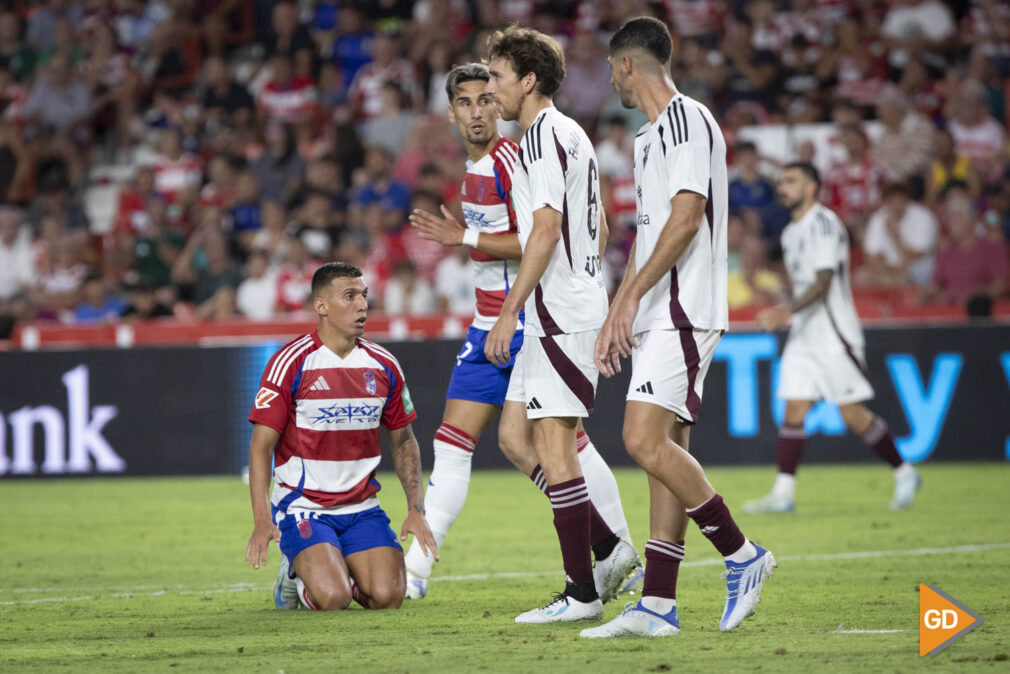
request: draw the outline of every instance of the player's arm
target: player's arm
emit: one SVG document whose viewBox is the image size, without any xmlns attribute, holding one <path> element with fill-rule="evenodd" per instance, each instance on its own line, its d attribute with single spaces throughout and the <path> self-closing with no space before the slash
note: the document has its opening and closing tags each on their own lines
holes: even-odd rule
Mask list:
<svg viewBox="0 0 1010 674">
<path fill-rule="evenodd" d="M 533 212 L 533 226 L 525 248 L 515 280 L 506 298 L 499 319 L 488 335 L 485 342 L 485 355 L 492 363 L 503 367 L 510 359 L 509 347 L 514 333 L 520 311 L 547 269 L 556 247 L 561 238 L 562 222 L 562 214 L 551 207 L 545 206 Z"/>
<path fill-rule="evenodd" d="M 609 311 L 607 317 L 596 340 L 594 348 L 594 359 L 598 370 L 608 378 L 621 371 L 619 351 L 616 347 L 614 337 L 614 322 Z M 615 294 L 611 308 L 622 304 L 630 286 L 634 281 L 636 274 L 636 252 L 637 240 L 632 244 L 624 276 Z"/>
<path fill-rule="evenodd" d="M 249 484 L 254 523 L 254 529 L 246 549 L 246 560 L 255 570 L 266 564 L 269 541 L 280 542 L 280 534 L 271 517 L 268 497 L 268 493 L 271 471 L 271 461 L 275 447 L 281 435 L 277 430 L 263 424 L 254 424 L 249 453 Z"/>
<path fill-rule="evenodd" d="M 389 431 L 389 435 L 394 468 L 403 488 L 407 501 L 408 513 L 400 532 L 401 541 L 405 541 L 409 533 L 413 533 L 421 545 L 423 551 L 438 560 L 437 544 L 424 516 L 421 464 L 419 447 L 410 424 L 401 428 Z"/>
<path fill-rule="evenodd" d="M 421 209 L 414 209 L 409 218 L 412 225 L 417 228 L 422 238 L 435 241 L 445 246 L 467 245 L 500 259 L 522 259 L 522 250 L 517 233 L 503 233 L 499 234 L 485 233 L 467 229 L 455 218 L 445 205 L 441 205 L 442 218 Z"/>
</svg>

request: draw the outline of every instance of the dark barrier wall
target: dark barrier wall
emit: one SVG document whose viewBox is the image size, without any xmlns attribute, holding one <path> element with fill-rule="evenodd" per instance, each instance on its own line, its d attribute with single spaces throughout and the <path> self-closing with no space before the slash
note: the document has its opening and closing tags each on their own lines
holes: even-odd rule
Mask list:
<svg viewBox="0 0 1010 674">
<path fill-rule="evenodd" d="M 280 343 L 243 347 L 104 350 L 73 352 L 11 352 L 0 355 L 0 477 L 82 474 L 176 475 L 238 472 L 244 464 L 250 431 L 246 418 L 265 363 Z M 892 425 L 903 456 L 914 461 L 1010 458 L 1010 326 L 978 326 L 951 328 L 881 329 L 867 331 L 869 372 L 878 397 L 870 405 Z M 706 464 L 772 463 L 782 404 L 773 398 L 781 339 L 776 335 L 731 333 L 723 339 L 705 383 L 700 424 L 692 431 L 692 451 Z M 389 343 L 401 362 L 420 418 L 414 425 L 428 469 L 431 463 L 430 442 L 442 414 L 444 394 L 459 345 L 458 341 Z M 846 434 L 836 407 L 820 403 L 808 418 L 808 461 L 865 461 L 872 457 L 859 439 Z M 628 463 L 620 438 L 627 375 L 600 382 L 595 413 L 586 425 L 597 447 L 612 464 Z M 487 429 L 476 451 L 476 466 L 507 466 L 497 448 L 495 428 Z"/>
</svg>

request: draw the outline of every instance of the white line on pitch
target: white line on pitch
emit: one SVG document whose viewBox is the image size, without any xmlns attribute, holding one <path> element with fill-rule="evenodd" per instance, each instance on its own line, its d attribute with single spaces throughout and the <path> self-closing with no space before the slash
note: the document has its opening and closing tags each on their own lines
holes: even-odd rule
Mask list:
<svg viewBox="0 0 1010 674">
<path fill-rule="evenodd" d="M 32 604 L 87 601 L 99 598 L 126 598 L 155 596 L 164 596 L 170 593 L 182 595 L 229 593 L 266 590 L 270 585 L 247 582 L 218 585 L 202 589 L 189 589 L 193 586 L 179 585 L 158 586 L 154 585 L 136 586 L 105 595 L 68 597 L 63 596 L 1 601 L 0 606 L 28 605 Z M 777 561 L 788 563 L 795 562 L 832 561 L 873 558 L 963 553 L 1010 549 L 1010 542 L 1000 543 L 921 548 L 902 550 L 865 551 L 842 553 L 784 556 L 776 557 Z M 431 581 L 457 582 L 462 581 L 539 577 L 560 575 L 560 570 L 548 571 L 505 572 L 438 576 L 432 577 Z M 724 564 L 721 559 L 712 558 L 682 562 L 681 567 L 714 566 Z M 68 588 L 16 588 L 12 589 L 0 589 L 0 593 L 5 592 L 48 592 L 67 591 Z M 162 588 L 154 592 L 137 592 L 137 590 L 147 590 L 156 587 Z M 93 591 L 93 588 L 75 588 Z M 838 633 L 865 633 L 856 631 Z"/>
</svg>

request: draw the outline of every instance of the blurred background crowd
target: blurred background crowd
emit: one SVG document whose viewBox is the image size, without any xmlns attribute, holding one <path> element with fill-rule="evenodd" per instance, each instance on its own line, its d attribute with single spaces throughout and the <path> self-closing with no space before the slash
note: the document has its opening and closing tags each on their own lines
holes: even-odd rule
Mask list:
<svg viewBox="0 0 1010 674">
<path fill-rule="evenodd" d="M 667 22 L 675 36 L 673 78 L 682 91 L 708 105 L 720 120 L 730 148 L 730 304 L 736 308 L 782 300 L 780 234 L 790 217 L 775 201 L 775 174 L 782 161 L 808 159 L 823 170 L 823 201 L 838 212 L 850 230 L 856 296 L 897 304 L 961 305 L 980 315 L 1008 293 L 1007 243 L 1010 232 L 1010 177 L 1006 131 L 1010 68 L 1010 3 L 1000 0 L 606 0 L 598 2 L 515 0 L 376 0 L 368 2 L 321 0 L 5 0 L 0 18 L 0 339 L 19 321 L 50 320 L 76 324 L 169 317 L 212 320 L 243 316 L 258 320 L 307 311 L 311 274 L 319 262 L 339 258 L 365 269 L 373 308 L 390 314 L 469 313 L 473 302 L 466 248 L 447 249 L 420 238 L 406 220 L 411 208 L 459 210 L 458 187 L 465 168 L 462 144 L 446 118 L 445 75 L 453 64 L 481 59 L 488 32 L 512 20 L 556 36 L 565 47 L 568 73 L 555 103 L 594 136 L 612 236 L 605 262 L 614 287 L 622 271 L 636 220 L 631 145 L 644 117 L 622 108 L 609 82 L 606 40 L 627 17 L 650 14 Z M 815 130 L 806 141 L 795 129 Z"/>
</svg>

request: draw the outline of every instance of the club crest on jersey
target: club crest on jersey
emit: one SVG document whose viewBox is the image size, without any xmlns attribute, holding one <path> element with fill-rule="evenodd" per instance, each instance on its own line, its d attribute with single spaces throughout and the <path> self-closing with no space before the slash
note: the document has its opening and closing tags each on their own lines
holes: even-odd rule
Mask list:
<svg viewBox="0 0 1010 674">
<path fill-rule="evenodd" d="M 375 374 L 371 371 L 366 371 L 364 375 L 365 388 L 368 394 L 376 394 L 376 383 Z"/>
<path fill-rule="evenodd" d="M 265 387 L 261 387 L 255 398 L 255 405 L 256 409 L 267 409 L 271 403 L 279 394 Z"/>
</svg>

